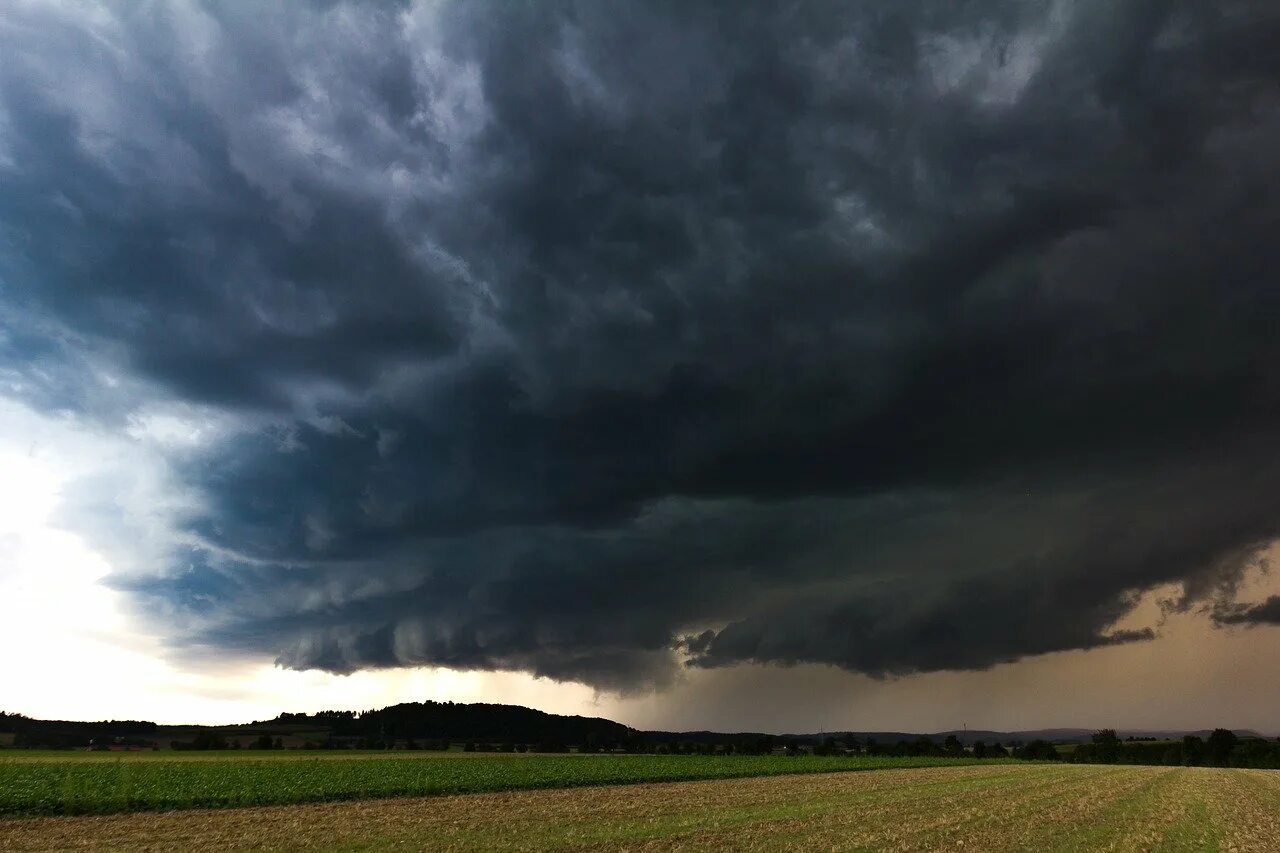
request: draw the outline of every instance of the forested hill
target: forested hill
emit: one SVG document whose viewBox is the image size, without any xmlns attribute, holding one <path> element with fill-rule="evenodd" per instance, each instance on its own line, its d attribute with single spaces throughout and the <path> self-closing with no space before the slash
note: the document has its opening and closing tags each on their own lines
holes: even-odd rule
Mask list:
<svg viewBox="0 0 1280 853">
<path fill-rule="evenodd" d="M 234 725 L 158 725 L 152 722 L 124 721 L 85 722 L 40 720 L 13 713 L 0 713 L 0 746 L 78 747 L 118 740 L 129 744 L 169 746 L 172 742 L 175 748 L 221 748 L 221 744 L 252 743 L 259 738 L 295 745 L 329 745 L 333 746 L 384 745 L 422 740 L 439 744 L 466 742 L 531 744 L 558 751 L 575 745 L 601 745 L 636 740 L 638 733 L 624 725 L 604 718 L 556 715 L 520 706 L 479 703 L 471 704 L 427 701 L 358 712 L 341 710 L 314 713 L 284 713 L 272 719 Z"/>
<path fill-rule="evenodd" d="M 607 742 L 623 741 L 636 733 L 622 724 L 604 718 L 556 715 L 521 706 L 479 703 L 470 704 L 428 701 L 419 703 L 404 703 L 377 710 L 358 713 L 350 711 L 327 711 L 314 714 L 282 714 L 267 724 L 304 725 L 327 729 L 333 737 L 365 736 L 386 739 L 409 737 L 426 737 L 456 741 L 518 742 L 580 744 L 590 741 Z"/>
</svg>

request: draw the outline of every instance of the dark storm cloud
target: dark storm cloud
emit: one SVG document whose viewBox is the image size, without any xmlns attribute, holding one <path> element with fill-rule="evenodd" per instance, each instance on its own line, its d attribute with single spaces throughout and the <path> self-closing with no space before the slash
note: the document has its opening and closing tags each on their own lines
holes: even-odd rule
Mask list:
<svg viewBox="0 0 1280 853">
<path fill-rule="evenodd" d="M 1280 625 L 1280 596 L 1271 596 L 1263 602 L 1255 605 L 1228 605 L 1218 608 L 1213 615 L 1214 621 L 1221 625 Z"/>
<path fill-rule="evenodd" d="M 640 4 L 402 5 L 111 7 L 95 15 L 28 8 L 0 32 L 0 289 L 6 394 L 107 420 L 175 400 L 236 417 L 241 428 L 171 464 L 204 498 L 177 535 L 172 565 L 116 580 L 179 646 L 276 654 L 283 665 L 341 670 L 420 663 L 521 670 L 618 689 L 665 682 L 682 655 L 695 665 L 819 662 L 875 674 L 980 668 L 1034 654 L 1150 639 L 1150 629 L 1116 629 L 1143 590 L 1181 583 L 1185 607 L 1214 598 L 1218 623 L 1266 621 L 1267 605 L 1228 611 L 1222 594 L 1280 529 L 1271 501 L 1280 481 L 1272 437 L 1280 423 L 1277 263 L 1280 15 L 1251 4 L 988 2 L 678 8 Z"/>
</svg>

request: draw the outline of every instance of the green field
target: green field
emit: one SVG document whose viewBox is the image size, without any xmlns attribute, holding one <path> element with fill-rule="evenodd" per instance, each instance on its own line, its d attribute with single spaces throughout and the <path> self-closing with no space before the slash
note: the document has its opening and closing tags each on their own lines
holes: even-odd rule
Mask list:
<svg viewBox="0 0 1280 853">
<path fill-rule="evenodd" d="M 534 790 L 261 807 L 85 816 L 0 819 L 0 850 L 377 850 L 397 848 L 420 850 L 790 850 L 1127 851 L 1180 850 L 1270 853 L 1280 849 L 1280 773 L 1263 770 L 1011 763 L 995 766 L 951 765 L 929 768 Z M 585 756 L 583 768 L 601 759 Z M 709 759 L 690 757 L 685 760 L 696 765 Z M 503 759 L 474 761 L 476 767 Z"/>
<path fill-rule="evenodd" d="M 910 767 L 953 766 L 977 761 L 940 758 L 769 756 L 557 755 L 480 755 L 461 753 L 277 753 L 221 752 L 174 758 L 172 753 L 49 753 L 8 751 L 0 755 L 0 815 L 98 814 L 115 812 L 287 804 L 413 795 L 436 795 L 515 790 Z"/>
</svg>

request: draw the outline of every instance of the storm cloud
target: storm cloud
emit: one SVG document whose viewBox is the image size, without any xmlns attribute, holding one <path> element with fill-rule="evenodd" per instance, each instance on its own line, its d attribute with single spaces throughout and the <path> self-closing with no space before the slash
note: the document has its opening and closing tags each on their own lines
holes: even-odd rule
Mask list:
<svg viewBox="0 0 1280 853">
<path fill-rule="evenodd" d="M 1247 625 L 1280 624 L 1280 596 L 1270 596 L 1263 602 L 1252 605 L 1233 604 L 1220 608 L 1214 614 L 1214 621 L 1221 625 Z"/>
<path fill-rule="evenodd" d="M 189 494 L 163 559 L 117 566 L 113 582 L 176 648 L 275 656 L 281 666 L 339 671 L 420 664 L 522 671 L 624 691 L 667 684 L 681 666 L 818 662 L 876 675 L 987 667 L 1031 655 L 1155 639 L 1158 627 L 1117 627 L 1145 591 L 1178 583 L 1182 610 L 1213 603 L 1215 624 L 1275 622 L 1276 605 L 1234 602 L 1240 576 L 1280 534 L 1280 336 L 1280 12 L 1254 2 L 989 2 L 718 4 L 112 4 L 92 10 L 31 3 L 3 13 L 0 41 L 0 393 L 31 406 L 119 429 L 156 429 L 157 412 L 204 436 L 172 450 L 167 463 Z"/>
</svg>

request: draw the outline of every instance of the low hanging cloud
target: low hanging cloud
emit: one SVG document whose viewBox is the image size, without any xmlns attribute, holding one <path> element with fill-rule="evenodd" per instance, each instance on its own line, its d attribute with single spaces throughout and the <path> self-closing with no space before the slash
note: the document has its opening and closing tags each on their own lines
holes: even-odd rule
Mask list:
<svg viewBox="0 0 1280 853">
<path fill-rule="evenodd" d="M 1154 639 L 1152 629 L 1116 628 L 1145 590 L 1181 583 L 1186 607 L 1212 600 L 1215 624 L 1276 623 L 1274 601 L 1254 606 L 1228 597 L 1259 550 L 1278 538 L 1280 243 L 1280 14 L 1251 2 L 989 2 L 819 3 L 730 9 L 552 2 L 488 9 L 478 4 L 177 4 L 74 9 L 35 3 L 7 13 L 0 44 L 0 391 L 8 398 L 115 430 L 170 430 L 166 468 L 185 492 L 165 560 L 119 561 L 112 581 L 177 649 L 275 656 L 282 666 L 340 671 L 419 664 L 522 671 L 624 691 L 666 684 L 682 666 L 819 662 L 877 675 L 985 667 L 1031 655 Z M 92 537 L 92 506 L 73 508 Z"/>
<path fill-rule="evenodd" d="M 1234 603 L 1217 608 L 1213 614 L 1214 621 L 1220 625 L 1259 625 L 1263 624 L 1280 625 L 1280 596 L 1270 596 L 1263 602 L 1251 605 Z"/>
</svg>

